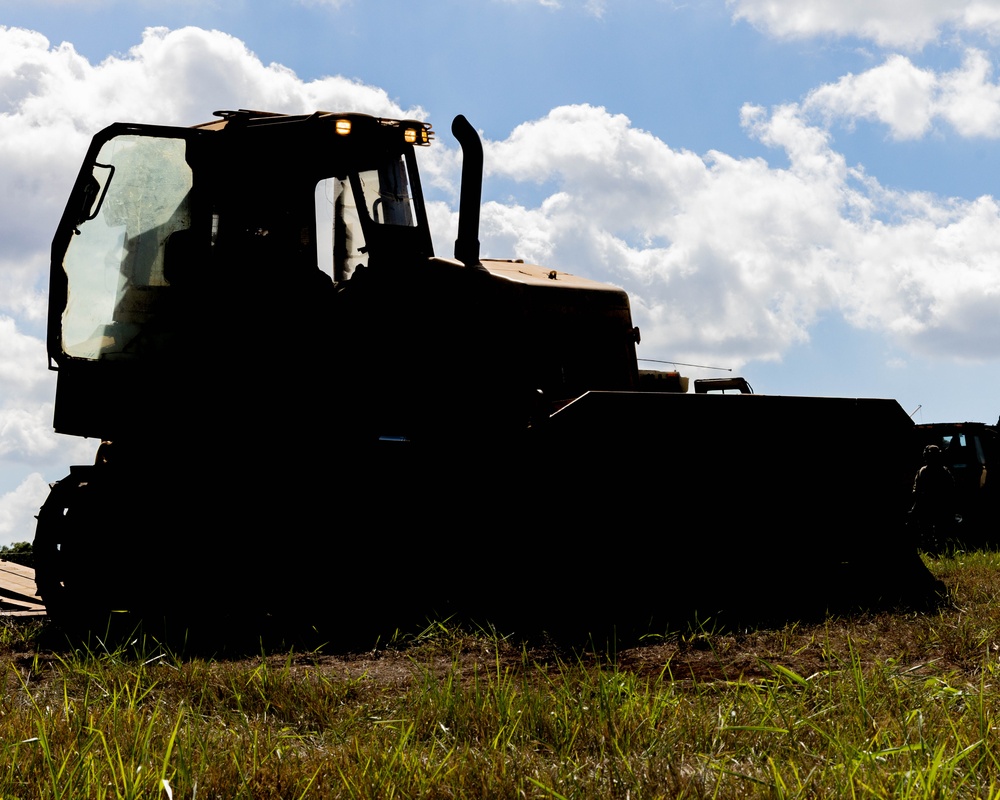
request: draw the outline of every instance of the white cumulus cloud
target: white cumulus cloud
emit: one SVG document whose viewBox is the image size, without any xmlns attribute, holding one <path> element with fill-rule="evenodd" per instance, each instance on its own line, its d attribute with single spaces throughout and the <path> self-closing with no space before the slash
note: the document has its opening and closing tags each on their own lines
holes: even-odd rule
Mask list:
<svg viewBox="0 0 1000 800">
<path fill-rule="evenodd" d="M 964 201 L 889 191 L 834 150 L 825 129 L 810 124 L 803 110 L 795 104 L 768 109 L 747 105 L 741 115 L 748 134 L 787 156 L 790 166 L 777 169 L 761 159 L 738 159 L 716 151 L 701 155 L 673 148 L 605 109 L 586 106 L 557 107 L 544 118 L 517 127 L 506 140 L 487 145 L 487 160 L 494 172 L 517 181 L 527 176 L 555 187 L 536 207 L 494 202 L 484 207 L 483 250 L 517 256 L 613 282 L 628 288 L 646 342 L 675 358 L 744 360 L 778 357 L 794 343 L 805 339 L 819 314 L 834 312 L 861 326 L 881 330 L 912 350 L 974 359 L 992 357 L 1000 345 L 1000 325 L 984 300 L 1000 292 L 1000 215 L 992 198 Z"/>
<path fill-rule="evenodd" d="M 34 517 L 49 491 L 49 486 L 38 472 L 27 475 L 23 482 L 12 491 L 0 495 L 0 546 L 11 544 L 18 541 L 31 541 L 34 535 L 35 521 Z"/>
<path fill-rule="evenodd" d="M 883 64 L 857 75 L 850 74 L 810 92 L 803 105 L 806 110 L 821 115 L 828 123 L 842 119 L 850 124 L 857 120 L 875 121 L 887 126 L 895 139 L 913 139 L 923 137 L 939 123 L 944 123 L 953 131 L 964 137 L 1000 137 L 1000 85 L 993 80 L 993 65 L 985 53 L 976 49 L 968 49 L 960 67 L 940 73 L 916 66 L 909 58 L 899 55 L 890 56 Z"/>
<path fill-rule="evenodd" d="M 785 38 L 800 38 L 826 35 L 858 37 L 872 41 L 883 47 L 917 49 L 937 39 L 946 30 L 980 33 L 993 37 L 1000 35 L 1000 0 L 957 0 L 951 3 L 935 0 L 817 0 L 727 0 L 735 18 L 742 19 L 775 36 Z"/>
</svg>

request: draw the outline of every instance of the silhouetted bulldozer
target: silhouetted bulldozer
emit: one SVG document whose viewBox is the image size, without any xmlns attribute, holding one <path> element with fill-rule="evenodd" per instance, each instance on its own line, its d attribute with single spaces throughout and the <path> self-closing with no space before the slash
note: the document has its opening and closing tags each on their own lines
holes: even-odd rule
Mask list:
<svg viewBox="0 0 1000 800">
<path fill-rule="evenodd" d="M 101 441 L 95 464 L 72 467 L 41 509 L 35 543 L 38 588 L 52 616 L 68 624 L 96 625 L 117 609 L 145 619 L 252 619 L 264 616 L 315 621 L 339 636 L 366 635 L 449 614 L 522 632 L 641 634 L 696 618 L 739 621 L 799 616 L 860 605 L 926 602 L 936 586 L 903 532 L 911 480 L 906 450 L 913 425 L 895 401 L 641 391 L 628 296 L 618 288 L 516 260 L 480 259 L 478 238 L 483 147 L 463 116 L 452 125 L 464 153 L 459 231 L 454 258 L 435 257 L 414 153 L 434 138 L 428 123 L 324 112 L 297 116 L 240 110 L 193 128 L 118 123 L 96 134 L 74 187 L 52 247 L 48 352 L 58 376 L 55 430 Z"/>
</svg>

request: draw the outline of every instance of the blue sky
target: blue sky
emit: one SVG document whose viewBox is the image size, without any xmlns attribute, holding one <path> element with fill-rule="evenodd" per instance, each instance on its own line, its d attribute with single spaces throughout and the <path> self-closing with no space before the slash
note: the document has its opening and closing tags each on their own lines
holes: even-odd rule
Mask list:
<svg viewBox="0 0 1000 800">
<path fill-rule="evenodd" d="M 994 198 L 1000 166 L 1000 87 L 997 76 L 1000 0 L 841 3 L 834 0 L 518 0 L 201 2 L 146 0 L 0 0 L 0 316 L 0 542 L 30 538 L 33 510 L 70 463 L 90 462 L 97 444 L 51 434 L 52 381 L 43 349 L 47 247 L 90 134 L 116 119 L 184 125 L 206 120 L 216 108 L 253 107 L 276 111 L 351 110 L 426 118 L 435 124 L 439 138 L 421 161 L 438 252 L 449 256 L 454 234 L 459 159 L 448 126 L 462 112 L 485 135 L 487 170 L 482 236 L 484 255 L 519 257 L 626 287 L 643 334 L 640 357 L 729 366 L 764 393 L 895 397 L 918 421 L 995 420 L 1000 412 L 1000 210 Z"/>
</svg>

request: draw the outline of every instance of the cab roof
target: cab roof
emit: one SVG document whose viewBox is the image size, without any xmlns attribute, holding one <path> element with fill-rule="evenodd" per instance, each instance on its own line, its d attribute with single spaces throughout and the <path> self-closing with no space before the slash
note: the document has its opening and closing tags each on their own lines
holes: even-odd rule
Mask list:
<svg viewBox="0 0 1000 800">
<path fill-rule="evenodd" d="M 401 129 L 405 140 L 411 144 L 427 146 L 433 138 L 432 124 L 416 120 L 401 120 L 377 117 L 363 113 L 317 111 L 307 114 L 294 115 L 256 110 L 240 109 L 237 110 L 219 110 L 212 113 L 220 119 L 198 124 L 191 127 L 203 130 L 222 130 L 232 125 L 247 126 L 263 126 L 318 121 L 332 122 L 337 130 L 341 131 L 340 121 L 348 123 L 347 131 L 356 128 L 370 130 L 377 127 Z"/>
</svg>

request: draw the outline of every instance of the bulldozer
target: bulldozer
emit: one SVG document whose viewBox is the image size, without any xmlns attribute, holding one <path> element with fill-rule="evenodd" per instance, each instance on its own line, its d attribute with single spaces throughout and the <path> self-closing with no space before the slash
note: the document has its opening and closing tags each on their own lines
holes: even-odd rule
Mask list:
<svg viewBox="0 0 1000 800">
<path fill-rule="evenodd" d="M 619 288 L 515 259 L 482 259 L 478 240 L 484 149 L 474 127 L 459 115 L 451 128 L 463 151 L 459 225 L 453 258 L 435 256 L 415 155 L 435 139 L 429 123 L 348 113 L 282 114 L 237 109 L 190 128 L 117 122 L 94 136 L 52 244 L 47 348 L 50 368 L 57 371 L 54 430 L 99 441 L 94 464 L 72 466 L 41 507 L 34 543 L 37 587 L 52 618 L 65 624 L 99 625 L 113 611 L 144 619 L 320 619 L 334 637 L 366 636 L 435 618 L 459 618 L 510 630 L 575 635 L 614 630 L 622 637 L 672 629 L 692 618 L 739 623 L 870 604 L 924 602 L 937 586 L 905 537 L 911 422 L 895 400 L 680 393 L 640 377 L 628 295 Z"/>
</svg>

